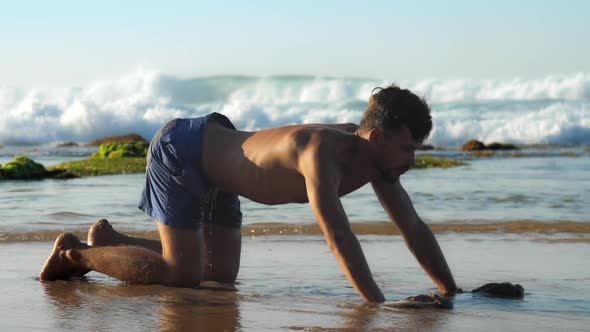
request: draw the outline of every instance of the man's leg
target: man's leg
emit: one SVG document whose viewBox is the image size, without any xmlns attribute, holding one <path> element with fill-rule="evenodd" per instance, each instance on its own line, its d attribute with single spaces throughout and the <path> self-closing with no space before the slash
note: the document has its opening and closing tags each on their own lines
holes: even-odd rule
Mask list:
<svg viewBox="0 0 590 332">
<path fill-rule="evenodd" d="M 241 236 L 240 229 L 232 227 L 208 223 L 203 224 L 204 247 L 202 251 L 202 257 L 203 281 L 214 281 L 230 283 L 234 282 L 238 273 L 240 263 L 241 243 Z M 106 219 L 101 219 L 90 228 L 88 235 L 88 244 L 95 246 L 117 246 L 121 245 L 134 246 L 139 246 L 160 253 L 162 252 L 162 246 L 160 241 L 148 239 L 127 236 L 114 230 Z"/>
<path fill-rule="evenodd" d="M 240 264 L 241 244 L 241 233 L 239 228 L 209 223 L 204 223 L 203 228 L 204 247 L 202 259 L 203 265 L 203 281 L 215 281 L 229 283 L 234 283 L 238 273 Z"/>
<path fill-rule="evenodd" d="M 162 245 L 160 240 L 155 240 L 129 236 L 123 234 L 116 231 L 106 219 L 101 219 L 92 226 L 88 232 L 87 244 L 91 246 L 118 246 L 122 245 L 131 246 L 137 246 L 146 248 L 161 254 L 162 252 Z"/>
<path fill-rule="evenodd" d="M 96 247 L 89 247 L 83 244 L 71 234 L 63 234 L 57 239 L 53 251 L 47 260 L 39 276 L 40 280 L 48 280 L 63 279 L 75 275 L 76 271 L 88 269 L 103 273 L 128 283 L 161 284 L 182 287 L 188 287 L 197 286 L 201 279 L 201 256 L 202 234 L 200 230 L 191 230 L 177 229 L 157 223 L 162 245 L 162 254 L 142 247 L 134 246 Z"/>
</svg>

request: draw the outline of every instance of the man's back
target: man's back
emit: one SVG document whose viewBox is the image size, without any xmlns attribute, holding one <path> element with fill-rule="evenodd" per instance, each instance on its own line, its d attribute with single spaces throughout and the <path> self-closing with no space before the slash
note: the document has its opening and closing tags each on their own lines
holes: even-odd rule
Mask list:
<svg viewBox="0 0 590 332">
<path fill-rule="evenodd" d="M 343 173 L 347 173 L 340 186 L 339 194 L 344 195 L 359 188 L 368 182 L 366 163 L 360 157 L 363 153 L 363 140 L 353 134 L 358 126 L 349 124 L 335 125 L 295 125 L 253 132 L 236 131 L 219 125 L 211 120 L 205 133 L 203 152 L 203 165 L 205 174 L 214 185 L 225 191 L 233 192 L 257 202 L 265 204 L 279 204 L 308 201 L 304 176 L 301 169 L 302 155 L 318 152 L 315 162 L 325 162 L 336 163 Z"/>
</svg>

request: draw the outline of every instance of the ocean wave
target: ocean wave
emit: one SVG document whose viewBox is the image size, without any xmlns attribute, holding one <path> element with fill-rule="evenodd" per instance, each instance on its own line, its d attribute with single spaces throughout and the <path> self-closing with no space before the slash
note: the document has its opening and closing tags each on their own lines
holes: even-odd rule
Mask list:
<svg viewBox="0 0 590 332">
<path fill-rule="evenodd" d="M 83 87 L 35 89 L 0 88 L 0 143 L 13 145 L 48 143 L 59 141 L 76 141 L 85 142 L 105 136 L 136 132 L 150 139 L 160 126 L 174 118 L 200 116 L 214 111 L 226 114 L 240 129 L 253 130 L 292 124 L 327 122 L 359 122 L 372 89 L 377 86 L 385 86 L 391 83 L 383 80 L 302 76 L 273 76 L 269 77 L 223 76 L 185 79 L 155 71 L 139 70 L 115 80 L 95 82 Z M 535 80 L 516 79 L 506 80 L 443 80 L 399 81 L 400 85 L 424 96 L 431 104 L 435 126 L 428 143 L 444 145 L 458 145 L 473 137 L 487 142 L 496 141 L 530 144 L 590 144 L 590 74 L 579 73 L 565 76 L 550 76 Z"/>
</svg>

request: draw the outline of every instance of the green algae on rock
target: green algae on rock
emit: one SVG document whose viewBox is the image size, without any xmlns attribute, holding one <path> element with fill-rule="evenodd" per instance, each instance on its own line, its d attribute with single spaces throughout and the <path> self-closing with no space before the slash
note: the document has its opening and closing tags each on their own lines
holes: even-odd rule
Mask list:
<svg viewBox="0 0 590 332">
<path fill-rule="evenodd" d="M 147 150 L 149 146 L 146 140 L 142 136 L 131 134 L 123 136 L 116 136 L 99 140 L 105 143 L 100 144 L 98 151 L 89 158 L 84 160 L 79 160 L 67 162 L 51 167 L 48 171 L 60 171 L 77 177 L 140 173 L 145 172 Z"/>
<path fill-rule="evenodd" d="M 145 157 L 147 153 L 148 146 L 146 142 L 142 141 L 133 141 L 135 142 L 119 143 L 105 143 L 100 145 L 98 152 L 90 158 L 109 158 L 132 157 Z"/>
<path fill-rule="evenodd" d="M 108 158 L 100 158 L 92 157 L 87 159 L 67 162 L 52 167 L 48 170 L 61 170 L 79 177 L 90 176 L 99 176 L 103 175 L 124 174 L 141 173 L 145 172 L 146 158 L 142 157 L 130 157 Z"/>
<path fill-rule="evenodd" d="M 38 179 L 45 178 L 48 172 L 43 165 L 36 162 L 25 156 L 18 156 L 18 157 L 6 164 L 0 167 L 0 176 L 5 179 Z"/>
<path fill-rule="evenodd" d="M 12 161 L 0 167 L 0 180 L 4 179 L 9 180 L 37 180 L 47 178 L 63 179 L 75 177 L 75 175 L 69 173 L 65 170 L 61 169 L 54 169 L 48 170 L 42 165 L 25 156 L 19 156 Z"/>
<path fill-rule="evenodd" d="M 413 168 L 419 169 L 432 168 L 447 168 L 467 165 L 466 163 L 458 160 L 441 158 L 426 155 L 424 156 L 420 156 L 416 157 L 416 164 Z"/>
<path fill-rule="evenodd" d="M 104 138 L 95 140 L 85 145 L 88 146 L 95 146 L 97 147 L 103 144 L 108 143 L 127 143 L 136 142 L 140 141 L 145 143 L 146 145 L 148 144 L 147 140 L 140 135 L 136 134 L 126 134 L 128 135 L 114 136 L 106 137 Z"/>
</svg>

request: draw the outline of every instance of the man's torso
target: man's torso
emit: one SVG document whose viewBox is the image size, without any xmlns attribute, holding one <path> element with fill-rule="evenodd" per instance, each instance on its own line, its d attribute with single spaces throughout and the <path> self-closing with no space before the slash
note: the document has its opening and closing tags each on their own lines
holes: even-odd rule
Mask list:
<svg viewBox="0 0 590 332">
<path fill-rule="evenodd" d="M 276 128 L 254 132 L 235 131 L 210 121 L 204 135 L 202 160 L 204 173 L 212 184 L 224 191 L 233 192 L 257 202 L 265 204 L 303 203 L 308 202 L 305 181 L 300 165 L 302 155 L 322 145 L 322 156 L 318 159 L 324 162 L 336 162 L 342 174 L 339 192 L 340 196 L 345 195 L 365 185 L 370 179 L 373 171 L 369 165 L 367 147 L 363 139 L 354 135 L 357 126 L 349 124 L 335 125 L 299 125 Z"/>
</svg>

